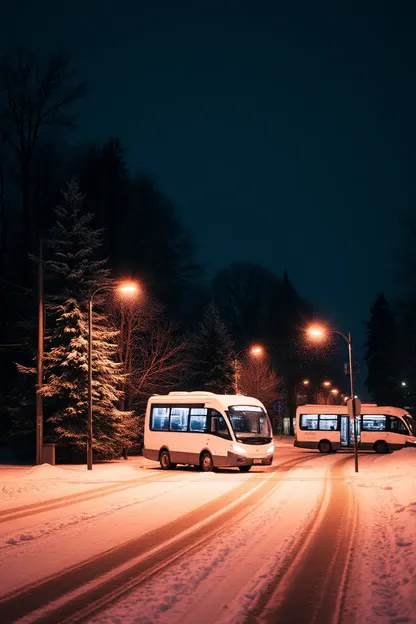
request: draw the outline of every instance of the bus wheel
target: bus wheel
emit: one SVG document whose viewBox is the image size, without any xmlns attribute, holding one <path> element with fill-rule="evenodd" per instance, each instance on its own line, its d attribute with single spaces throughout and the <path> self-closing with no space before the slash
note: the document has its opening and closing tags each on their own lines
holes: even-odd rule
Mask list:
<svg viewBox="0 0 416 624">
<path fill-rule="evenodd" d="M 241 472 L 245 473 L 250 471 L 251 467 L 251 465 L 247 465 L 245 466 L 240 466 L 238 467 L 240 471 Z"/>
<path fill-rule="evenodd" d="M 200 463 L 200 467 L 203 472 L 210 472 L 212 471 L 214 467 L 212 457 L 210 453 L 208 452 L 204 452 L 201 454 Z"/>
<path fill-rule="evenodd" d="M 331 443 L 327 440 L 321 440 L 319 443 L 318 448 L 321 453 L 326 454 L 331 452 L 332 451 L 332 447 Z"/>
<path fill-rule="evenodd" d="M 387 454 L 389 453 L 389 449 L 388 444 L 383 440 L 379 440 L 381 441 L 377 441 L 374 445 L 374 449 L 376 453 L 381 454 Z"/>
<path fill-rule="evenodd" d="M 164 470 L 168 470 L 176 468 L 176 464 L 173 464 L 170 459 L 170 455 L 168 451 L 165 449 L 160 453 L 160 457 L 159 459 L 161 468 Z"/>
</svg>

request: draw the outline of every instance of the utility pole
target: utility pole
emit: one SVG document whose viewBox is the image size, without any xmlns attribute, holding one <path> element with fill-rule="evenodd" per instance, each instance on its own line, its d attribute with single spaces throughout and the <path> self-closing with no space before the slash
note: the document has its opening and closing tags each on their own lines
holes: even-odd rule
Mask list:
<svg viewBox="0 0 416 624">
<path fill-rule="evenodd" d="M 43 239 L 41 238 L 39 246 L 38 277 L 38 330 L 37 353 L 37 370 L 36 393 L 36 465 L 42 464 L 43 434 L 43 397 L 41 393 L 43 382 L 43 368 L 44 346 L 44 272 L 43 249 Z"/>
<path fill-rule="evenodd" d="M 354 446 L 354 454 L 355 472 L 359 472 L 358 459 L 358 442 L 357 419 L 356 417 L 360 415 L 356 413 L 357 402 L 355 400 L 354 390 L 353 369 L 352 342 L 351 333 L 349 332 L 347 336 L 348 351 L 349 361 L 350 385 L 350 391 L 353 409 L 353 424 Z"/>
<path fill-rule="evenodd" d="M 87 469 L 92 471 L 93 459 L 93 431 L 92 408 L 92 339 L 93 325 L 92 321 L 93 307 L 93 297 L 95 293 L 94 293 L 89 297 L 88 318 L 88 405 L 87 428 Z"/>
</svg>

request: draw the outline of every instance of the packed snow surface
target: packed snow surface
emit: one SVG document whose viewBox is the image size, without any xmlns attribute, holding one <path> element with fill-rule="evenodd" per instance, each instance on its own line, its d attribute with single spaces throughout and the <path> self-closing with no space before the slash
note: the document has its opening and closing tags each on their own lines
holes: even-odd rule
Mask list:
<svg viewBox="0 0 416 624">
<path fill-rule="evenodd" d="M 258 468 L 244 475 L 234 471 L 203 473 L 190 467 L 163 474 L 156 463 L 139 458 L 94 465 L 92 472 L 80 466 L 0 467 L 0 597 L 24 586 L 140 536 L 236 489 L 245 481 L 259 483 L 266 478 L 276 481 L 276 487 L 264 501 L 195 551 L 178 560 L 101 612 L 90 617 L 90 622 L 107 624 L 160 623 L 237 623 L 245 620 L 254 601 L 272 581 L 277 570 L 321 500 L 325 481 L 331 466 L 340 459 L 340 454 L 323 457 L 316 453 L 295 449 L 284 440 L 276 439 L 275 466 L 292 458 L 304 457 L 306 462 L 285 473 L 274 473 Z M 342 622 L 392 623 L 416 621 L 416 449 L 404 449 L 388 455 L 361 454 L 358 475 L 351 460 L 345 465 L 344 476 L 354 495 L 358 511 L 358 527 L 354 541 Z M 27 505 L 45 505 L 40 513 L 32 514 L 30 509 L 6 521 L 4 514 L 8 509 L 12 515 Z"/>
</svg>

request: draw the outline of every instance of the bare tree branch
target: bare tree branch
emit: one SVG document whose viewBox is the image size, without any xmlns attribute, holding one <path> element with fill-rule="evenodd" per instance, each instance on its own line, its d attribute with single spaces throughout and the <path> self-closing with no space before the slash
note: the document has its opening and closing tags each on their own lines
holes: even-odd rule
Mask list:
<svg viewBox="0 0 416 624">
<path fill-rule="evenodd" d="M 161 306 L 147 297 L 136 301 L 125 302 L 121 300 L 113 301 L 109 304 L 108 318 L 113 327 L 119 331 L 118 340 L 118 356 L 125 376 L 123 404 L 120 408 L 143 410 L 148 397 L 153 394 L 167 392 L 178 384 L 186 369 L 188 344 L 186 339 L 179 336 L 176 327 L 164 319 Z"/>
</svg>

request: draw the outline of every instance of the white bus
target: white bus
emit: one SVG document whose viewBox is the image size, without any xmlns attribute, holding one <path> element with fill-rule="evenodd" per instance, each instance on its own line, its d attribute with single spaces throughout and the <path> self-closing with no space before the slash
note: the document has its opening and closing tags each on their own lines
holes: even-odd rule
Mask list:
<svg viewBox="0 0 416 624">
<path fill-rule="evenodd" d="M 303 448 L 318 449 L 322 453 L 328 453 L 343 448 L 354 447 L 354 421 L 347 416 L 347 406 L 319 405 L 302 405 L 297 408 L 294 446 Z M 379 453 L 385 453 L 402 448 L 404 446 L 416 446 L 416 422 L 404 409 L 388 406 L 378 406 L 374 404 L 361 404 L 361 414 L 357 419 L 357 431 L 360 450 L 373 450 Z"/>
<path fill-rule="evenodd" d="M 162 469 L 173 469 L 178 464 L 196 465 L 206 472 L 218 467 L 237 467 L 242 472 L 248 472 L 252 465 L 272 465 L 274 449 L 271 424 L 264 405 L 255 398 L 237 395 L 219 395 L 209 392 L 195 391 L 193 392 L 172 392 L 164 396 L 155 395 L 149 399 L 145 418 L 144 441 L 144 456 L 149 459 L 159 461 Z"/>
</svg>

